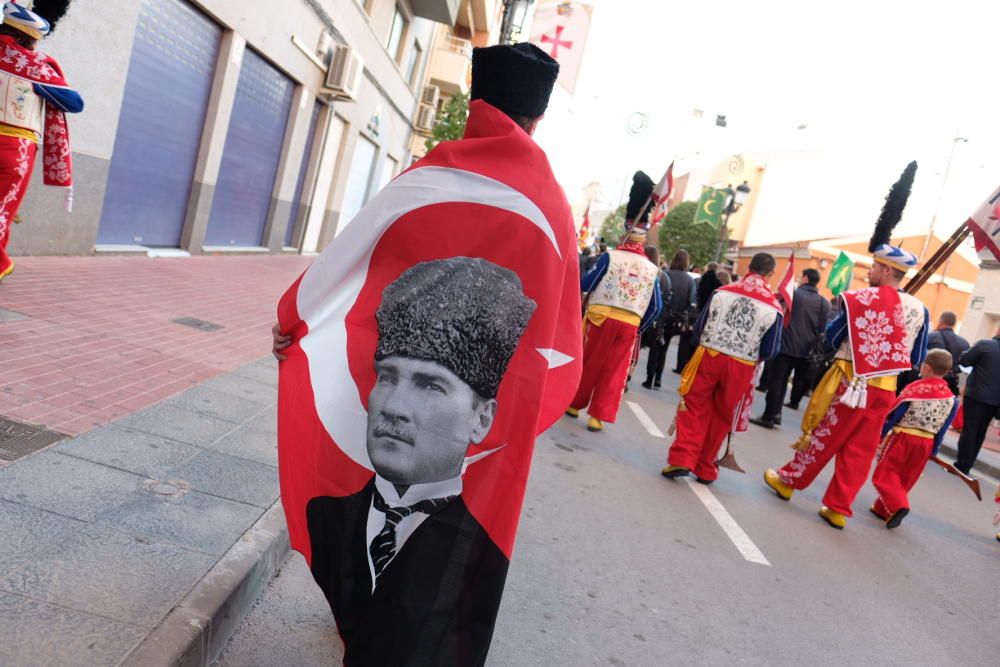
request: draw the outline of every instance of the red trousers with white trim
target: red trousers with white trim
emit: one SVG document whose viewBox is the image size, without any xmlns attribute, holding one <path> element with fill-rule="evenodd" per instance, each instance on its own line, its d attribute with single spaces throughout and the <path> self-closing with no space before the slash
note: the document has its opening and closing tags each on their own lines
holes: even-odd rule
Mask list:
<svg viewBox="0 0 1000 667">
<path fill-rule="evenodd" d="M 933 441 L 931 437 L 902 432 L 895 432 L 890 435 L 885 448 L 873 474 L 872 481 L 879 494 L 875 504 L 875 511 L 887 519 L 903 508 L 909 509 L 908 493 L 917 482 L 924 469 L 933 449 Z"/>
<path fill-rule="evenodd" d="M 896 398 L 893 391 L 867 386 L 867 404 L 865 408 L 851 408 L 838 402 L 847 384 L 842 383 L 825 415 L 813 431 L 809 447 L 804 451 L 796 451 L 794 458 L 777 471 L 782 481 L 795 489 L 806 489 L 832 458 L 836 456 L 834 474 L 822 501 L 827 507 L 848 517 L 852 516 L 851 505 L 867 479 L 881 439 L 881 428 Z"/>
<path fill-rule="evenodd" d="M 0 277 L 14 264 L 6 252 L 14 219 L 27 190 L 38 146 L 35 142 L 26 139 L 0 135 Z"/>
<path fill-rule="evenodd" d="M 599 327 L 587 321 L 584 337 L 583 368 L 581 379 L 576 395 L 570 406 L 578 411 L 586 408 L 590 416 L 604 422 L 615 423 L 627 379 L 633 350 L 638 334 L 638 326 L 608 317 Z"/>
<path fill-rule="evenodd" d="M 753 377 L 755 366 L 747 364 L 727 355 L 719 353 L 714 355 L 706 350 L 701 359 L 692 386 L 684 398 L 685 409 L 678 411 L 676 422 L 676 437 L 668 453 L 668 464 L 693 470 L 697 477 L 706 480 L 715 480 L 718 476 L 718 466 L 716 462 L 721 445 L 733 427 L 735 412 Z"/>
</svg>

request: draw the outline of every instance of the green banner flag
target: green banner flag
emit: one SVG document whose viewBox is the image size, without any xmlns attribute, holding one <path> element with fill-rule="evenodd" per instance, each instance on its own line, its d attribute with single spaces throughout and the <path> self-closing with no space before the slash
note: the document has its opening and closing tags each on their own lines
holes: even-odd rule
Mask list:
<svg viewBox="0 0 1000 667">
<path fill-rule="evenodd" d="M 826 284 L 835 297 L 848 289 L 852 281 L 854 263 L 845 252 L 841 251 L 831 268 L 831 270 Z"/>
<path fill-rule="evenodd" d="M 712 188 L 704 185 L 694 220 L 695 225 L 704 223 L 709 225 L 714 228 L 719 228 L 722 213 L 726 203 L 726 190 Z"/>
</svg>

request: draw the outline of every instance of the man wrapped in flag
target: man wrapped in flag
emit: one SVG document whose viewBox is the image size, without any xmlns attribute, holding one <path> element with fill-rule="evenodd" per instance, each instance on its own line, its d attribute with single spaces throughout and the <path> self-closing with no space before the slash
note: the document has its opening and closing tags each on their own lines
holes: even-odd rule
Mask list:
<svg viewBox="0 0 1000 667">
<path fill-rule="evenodd" d="M 916 297 L 900 291 L 900 284 L 908 270 L 917 266 L 919 260 L 912 253 L 890 244 L 892 230 L 900 220 L 911 190 L 917 163 L 911 162 L 891 189 L 869 245 L 874 261 L 868 275 L 869 288 L 843 292 L 841 314 L 826 327 L 827 342 L 837 351 L 834 362 L 814 391 L 802 421 L 802 437 L 792 446 L 796 450 L 793 459 L 777 470 L 769 469 L 764 474 L 765 483 L 783 500 L 790 500 L 794 490 L 807 488 L 831 459 L 837 457 L 834 473 L 818 513 L 832 528 L 843 529 L 852 513 L 851 505 L 866 480 L 878 447 L 882 426 L 896 399 L 895 393 L 898 374 L 922 363 L 926 354 L 929 316 L 927 310 Z"/>
<path fill-rule="evenodd" d="M 718 288 L 711 296 L 695 324 L 693 339 L 696 349 L 683 371 L 679 391 L 682 398 L 676 413 L 676 437 L 668 452 L 667 466 L 661 471 L 665 478 L 687 477 L 693 470 L 699 483 L 709 484 L 718 478 L 718 450 L 740 417 L 749 407 L 748 396 L 752 396 L 754 374 L 759 362 L 774 358 L 780 350 L 782 331 L 782 309 L 768 283 L 776 267 L 774 256 L 759 252 L 751 260 L 748 273 L 738 282 Z M 746 430 L 742 423 L 738 430 Z"/>
<path fill-rule="evenodd" d="M 282 497 L 293 547 L 302 552 L 329 602 L 345 645 L 347 667 L 484 665 L 489 648 L 511 554 L 536 436 L 564 413 L 580 375 L 580 300 L 575 228 L 569 206 L 543 152 L 530 137 L 543 114 L 558 73 L 558 64 L 531 44 L 475 49 L 470 111 L 464 139 L 442 143 L 373 198 L 281 299 L 274 351 L 281 361 L 279 393 L 279 457 Z"/>
<path fill-rule="evenodd" d="M 65 114 L 83 111 L 83 101 L 79 93 L 69 87 L 58 64 L 53 58 L 35 50 L 37 42 L 49 34 L 68 9 L 70 0 L 36 0 L 31 10 L 26 2 L 4 2 L 3 23 L 0 28 L 0 89 L 7 92 L 0 106 L 0 229 L 0 281 L 14 271 L 14 262 L 6 253 L 12 225 L 28 187 L 39 143 L 43 143 L 44 184 L 68 188 L 72 186 L 72 165 L 68 129 Z"/>
<path fill-rule="evenodd" d="M 595 433 L 603 430 L 603 422 L 615 423 L 627 380 L 639 334 L 654 322 L 662 308 L 662 297 L 658 280 L 659 268 L 647 258 L 644 246 L 647 237 L 648 205 L 655 184 L 643 171 L 637 171 L 634 176 L 626 211 L 626 236 L 618 248 L 601 255 L 596 265 L 582 278 L 581 287 L 587 301 L 584 329 L 584 353 L 582 377 L 567 414 L 575 419 L 585 407 L 589 413 L 588 430 Z"/>
</svg>

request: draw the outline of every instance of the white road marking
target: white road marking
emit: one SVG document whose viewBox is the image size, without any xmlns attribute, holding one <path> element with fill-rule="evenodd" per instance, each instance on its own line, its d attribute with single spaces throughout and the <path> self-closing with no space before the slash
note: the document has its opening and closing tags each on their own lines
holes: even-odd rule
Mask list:
<svg viewBox="0 0 1000 667">
<path fill-rule="evenodd" d="M 746 560 L 755 563 L 770 566 L 769 562 L 763 554 L 710 490 L 707 486 L 694 482 L 689 478 L 684 478 L 691 489 L 734 544 Z"/>
<path fill-rule="evenodd" d="M 666 438 L 665 434 L 658 428 L 652 419 L 643 409 L 639 404 L 632 401 L 626 401 L 626 403 L 646 430 L 654 437 L 659 438 Z"/>
</svg>

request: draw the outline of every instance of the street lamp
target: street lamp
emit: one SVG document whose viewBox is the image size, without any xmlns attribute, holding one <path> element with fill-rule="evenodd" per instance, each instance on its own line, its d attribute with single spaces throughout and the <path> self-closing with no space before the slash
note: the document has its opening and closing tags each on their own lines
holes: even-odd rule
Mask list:
<svg viewBox="0 0 1000 667">
<path fill-rule="evenodd" d="M 535 0 L 503 0 L 504 6 L 499 44 L 511 44 L 514 32 L 520 33 L 522 26 L 527 15 L 528 7 Z"/>
<path fill-rule="evenodd" d="M 728 224 L 730 216 L 734 213 L 738 211 L 747 200 L 751 191 L 747 181 L 745 181 L 734 189 L 728 185 L 724 191 L 726 194 L 725 207 L 724 209 L 725 217 L 720 228 L 720 233 L 715 255 L 717 262 L 722 260 L 724 246 L 728 238 Z"/>
</svg>

